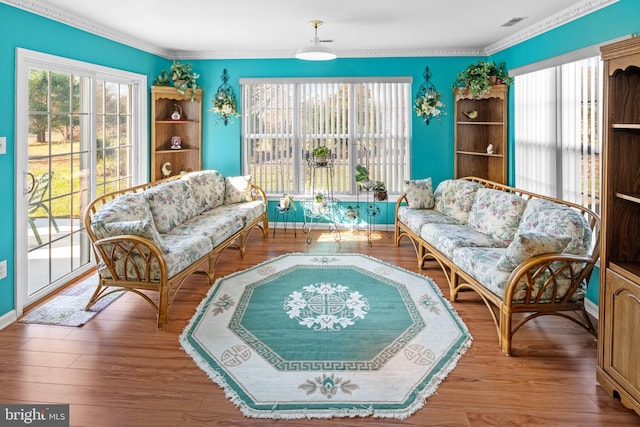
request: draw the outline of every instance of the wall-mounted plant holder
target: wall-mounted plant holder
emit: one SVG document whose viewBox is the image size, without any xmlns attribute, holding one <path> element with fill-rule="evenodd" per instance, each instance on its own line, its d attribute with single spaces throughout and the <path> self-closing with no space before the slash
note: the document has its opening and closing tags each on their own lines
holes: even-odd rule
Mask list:
<svg viewBox="0 0 640 427">
<path fill-rule="evenodd" d="M 229 78 L 225 68 L 221 77 L 222 83 L 217 90 L 214 98 L 212 101 L 214 106 L 208 110 L 221 115 L 215 123 L 222 122 L 225 126 L 232 122 L 233 117 L 240 117 L 237 111 L 236 97 L 231 86 L 227 83 Z"/>
<path fill-rule="evenodd" d="M 441 94 L 436 89 L 434 84 L 430 80 L 432 74 L 427 65 L 423 74 L 425 81 L 420 87 L 416 95 L 414 106 L 414 110 L 418 116 L 422 118 L 426 126 L 429 125 L 430 121 L 434 119 L 438 119 L 445 114 L 444 109 L 444 105 L 440 100 Z"/>
</svg>

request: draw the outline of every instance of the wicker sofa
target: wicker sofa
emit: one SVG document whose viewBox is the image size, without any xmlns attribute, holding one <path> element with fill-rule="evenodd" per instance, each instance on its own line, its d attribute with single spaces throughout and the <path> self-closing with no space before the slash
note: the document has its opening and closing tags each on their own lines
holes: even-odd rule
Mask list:
<svg viewBox="0 0 640 427">
<path fill-rule="evenodd" d="M 166 323 L 169 308 L 178 290 L 186 278 L 194 273 L 207 274 L 209 284 L 213 284 L 216 263 L 223 250 L 228 247 L 238 248 L 242 257 L 245 252 L 248 233 L 255 227 L 261 228 L 265 238 L 268 234 L 267 200 L 264 191 L 250 183 L 250 177 L 225 177 L 216 170 L 195 172 L 118 191 L 96 198 L 86 209 L 84 219 L 86 230 L 92 242 L 98 265 L 99 283 L 85 309 L 89 308 L 106 295 L 121 290 L 133 292 L 145 298 L 156 310 L 158 329 Z M 148 295 L 158 292 L 157 303 Z"/>
<path fill-rule="evenodd" d="M 413 244 L 420 269 L 424 267 L 426 261 L 435 260 L 447 275 L 451 301 L 456 301 L 459 291 L 470 289 L 478 293 L 490 311 L 498 333 L 500 347 L 506 355 L 511 355 L 512 337 L 523 324 L 542 315 L 557 315 L 570 319 L 595 335 L 595 330 L 584 307 L 586 286 L 599 255 L 600 220 L 595 213 L 578 205 L 477 178 L 470 178 L 443 181 L 433 192 L 430 179 L 407 182 L 407 191 L 397 202 L 395 212 L 395 245 L 399 245 L 402 238 L 407 237 Z"/>
</svg>

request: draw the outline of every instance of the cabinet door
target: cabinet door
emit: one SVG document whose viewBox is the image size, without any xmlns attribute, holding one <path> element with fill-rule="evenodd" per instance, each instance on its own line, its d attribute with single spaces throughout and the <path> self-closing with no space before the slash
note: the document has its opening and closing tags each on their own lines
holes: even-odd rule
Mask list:
<svg viewBox="0 0 640 427">
<path fill-rule="evenodd" d="M 604 370 L 629 393 L 636 396 L 640 395 L 640 360 L 636 354 L 640 346 L 640 287 L 634 283 L 607 268 L 605 287 L 605 309 L 607 316 L 603 319 L 604 327 L 603 345 L 605 346 L 604 359 Z"/>
</svg>

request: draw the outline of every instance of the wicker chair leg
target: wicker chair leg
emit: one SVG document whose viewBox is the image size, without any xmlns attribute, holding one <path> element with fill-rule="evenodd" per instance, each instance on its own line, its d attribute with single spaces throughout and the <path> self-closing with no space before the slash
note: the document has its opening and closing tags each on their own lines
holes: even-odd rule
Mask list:
<svg viewBox="0 0 640 427">
<path fill-rule="evenodd" d="M 458 276 L 455 270 L 452 270 L 450 280 L 448 281 L 449 287 L 450 292 L 449 299 L 452 302 L 456 302 L 457 298 L 458 290 L 457 288 L 458 284 Z"/>
<path fill-rule="evenodd" d="M 397 221 L 395 221 L 394 232 L 394 238 L 395 246 L 398 247 L 399 247 L 400 234 L 399 226 Z"/>
<path fill-rule="evenodd" d="M 506 356 L 511 356 L 512 335 L 511 331 L 512 323 L 512 313 L 504 305 L 498 309 L 500 309 L 499 341 L 500 346 L 502 350 Z"/>
<path fill-rule="evenodd" d="M 160 288 L 159 296 L 158 309 L 157 318 L 158 316 L 158 329 L 162 329 L 166 322 L 167 321 L 169 305 L 169 283 L 163 283 Z"/>
</svg>

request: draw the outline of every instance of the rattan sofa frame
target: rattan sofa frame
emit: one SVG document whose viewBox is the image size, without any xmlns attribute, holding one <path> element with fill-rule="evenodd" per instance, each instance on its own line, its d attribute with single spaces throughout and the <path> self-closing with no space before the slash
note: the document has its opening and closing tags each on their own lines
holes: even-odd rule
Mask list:
<svg viewBox="0 0 640 427">
<path fill-rule="evenodd" d="M 588 283 L 599 257 L 600 237 L 600 217 L 589 209 L 573 203 L 545 196 L 475 177 L 466 177 L 462 179 L 482 184 L 484 187 L 516 194 L 527 200 L 535 198 L 544 199 L 576 209 L 584 216 L 592 232 L 592 245 L 588 256 L 578 256 L 566 254 L 552 254 L 540 255 L 524 261 L 509 275 L 503 299 L 488 289 L 472 276 L 459 268 L 453 262 L 398 219 L 398 209 L 408 201 L 405 193 L 396 201 L 395 214 L 395 245 L 399 246 L 401 240 L 405 237 L 411 241 L 417 256 L 418 266 L 423 269 L 426 261 L 436 261 L 447 277 L 451 301 L 455 302 L 460 291 L 469 289 L 475 291 L 489 309 L 498 334 L 500 347 L 505 355 L 511 355 L 513 336 L 525 323 L 543 315 L 556 315 L 573 321 L 596 337 L 597 333 L 585 308 L 583 297 L 577 300 L 571 298 L 582 281 Z M 532 296 L 531 288 L 536 279 L 546 272 L 551 272 L 549 279 L 544 284 L 545 288 L 550 287 L 554 301 L 546 302 L 539 300 L 543 292 L 539 292 L 537 297 Z M 562 295 L 558 295 L 555 277 L 561 273 L 569 274 L 573 279 L 568 291 Z M 528 288 L 524 301 L 513 302 L 513 294 L 522 279 Z M 579 274 L 574 270 L 576 263 L 584 263 L 585 267 Z M 518 313 L 518 319 L 513 318 Z"/>
<path fill-rule="evenodd" d="M 184 281 L 192 274 L 205 274 L 209 285 L 214 284 L 215 270 L 218 259 L 226 248 L 238 249 L 241 257 L 245 254 L 248 235 L 255 227 L 261 229 L 264 238 L 268 238 L 268 216 L 266 206 L 264 213 L 215 247 L 207 254 L 173 276 L 169 277 L 167 264 L 162 250 L 151 240 L 135 235 L 121 235 L 98 239 L 91 226 L 93 216 L 105 204 L 125 194 L 140 193 L 147 189 L 178 178 L 179 176 L 151 182 L 109 193 L 99 197 L 92 201 L 85 210 L 84 217 L 85 229 L 92 243 L 95 258 L 98 263 L 103 263 L 110 273 L 110 278 L 99 275 L 99 284 L 84 309 L 87 310 L 99 300 L 112 293 L 121 291 L 132 292 L 144 298 L 155 310 L 157 317 L 157 326 L 160 330 L 166 323 L 170 307 Z M 127 260 L 130 265 L 136 266 L 134 259 L 144 259 L 144 268 L 135 268 L 131 275 L 126 268 L 123 275 L 118 274 L 114 261 L 116 257 Z M 254 200 L 261 199 L 266 205 L 267 201 L 266 195 L 260 187 L 251 185 Z M 156 261 L 160 271 L 160 279 L 156 281 L 150 278 L 151 267 Z M 157 292 L 157 302 L 148 295 Z"/>
</svg>

